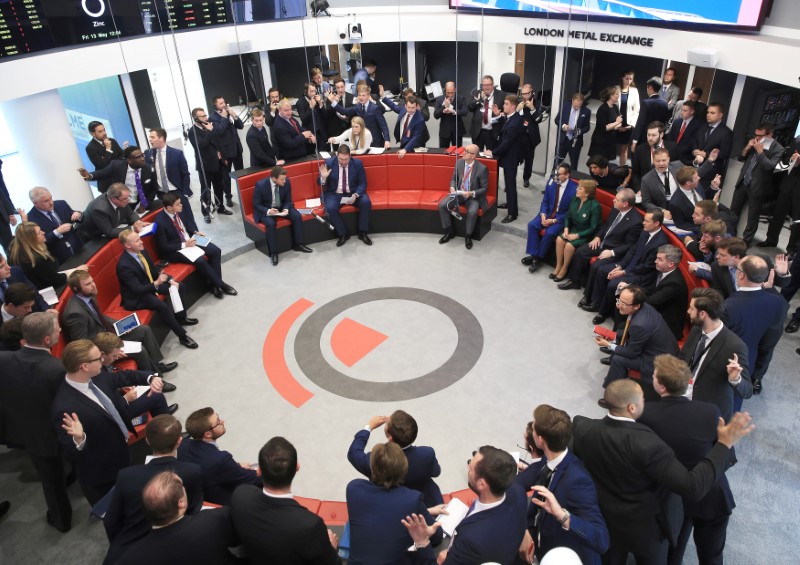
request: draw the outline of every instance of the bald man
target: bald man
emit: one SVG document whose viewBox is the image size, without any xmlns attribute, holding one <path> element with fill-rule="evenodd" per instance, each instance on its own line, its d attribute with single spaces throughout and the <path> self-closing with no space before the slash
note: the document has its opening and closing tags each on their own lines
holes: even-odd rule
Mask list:
<svg viewBox="0 0 800 565">
<path fill-rule="evenodd" d="M 473 248 L 472 235 L 477 218 L 479 208 L 488 209 L 488 203 L 486 195 L 488 187 L 488 169 L 484 164 L 476 160 L 479 150 L 478 145 L 472 144 L 465 148 L 463 159 L 458 159 L 450 184 L 450 193 L 440 200 L 438 208 L 444 234 L 438 243 L 443 244 L 456 236 L 451 215 L 461 220 L 459 207 L 463 205 L 466 209 L 466 220 L 465 245 L 467 249 Z"/>
<path fill-rule="evenodd" d="M 434 118 L 440 119 L 439 136 L 439 144 L 440 148 L 446 148 L 452 146 L 461 147 L 463 142 L 463 137 L 465 130 L 463 118 L 467 113 L 468 109 L 464 97 L 456 94 L 456 84 L 451 81 L 446 83 L 443 96 L 436 97 L 434 113 Z"/>
</svg>

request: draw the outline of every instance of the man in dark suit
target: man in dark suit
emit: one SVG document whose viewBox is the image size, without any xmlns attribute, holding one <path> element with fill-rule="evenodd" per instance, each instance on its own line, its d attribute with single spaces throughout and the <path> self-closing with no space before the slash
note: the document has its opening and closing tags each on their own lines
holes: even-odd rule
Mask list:
<svg viewBox="0 0 800 565">
<path fill-rule="evenodd" d="M 416 420 L 406 412 L 399 410 L 392 413 L 389 417 L 381 416 L 372 417 L 364 428 L 357 432 L 348 450 L 347 459 L 355 469 L 367 477 L 371 477 L 370 454 L 365 452 L 371 431 L 385 425 L 384 431 L 388 440 L 397 444 L 402 448 L 408 461 L 408 472 L 403 483 L 406 487 L 422 492 L 426 508 L 432 507 L 443 503 L 441 491 L 433 478 L 440 475 L 441 469 L 433 448 L 425 446 L 420 447 L 412 445 L 417 436 L 418 428 Z"/>
<path fill-rule="evenodd" d="M 747 346 L 733 331 L 723 325 L 721 318 L 724 306 L 722 296 L 715 289 L 695 288 L 692 293 L 688 312 L 692 329 L 687 337 L 680 354 L 680 358 L 687 362 L 692 372 L 692 377 L 687 394 L 690 399 L 708 402 L 716 405 L 725 421 L 729 421 L 733 415 L 734 397 L 751 398 L 753 391 L 749 367 Z"/>
<path fill-rule="evenodd" d="M 118 563 L 122 565 L 133 565 L 166 563 L 173 564 L 212 563 L 222 565 L 232 565 L 244 562 L 232 555 L 227 548 L 238 546 L 239 542 L 227 508 L 214 508 L 192 515 L 187 513 L 189 502 L 187 492 L 179 475 L 165 469 L 150 479 L 141 493 L 143 513 L 152 527 L 148 534 L 127 548 Z"/>
<path fill-rule="evenodd" d="M 296 448 L 283 437 L 273 437 L 259 451 L 259 466 L 261 473 L 262 489 L 252 485 L 241 485 L 234 491 L 231 503 L 231 517 L 251 564 L 270 562 L 325 565 L 339 565 L 341 562 L 337 554 L 338 538 L 332 531 L 327 529 L 322 519 L 299 504 L 294 498 L 291 487 L 295 475 L 299 468 Z"/>
<path fill-rule="evenodd" d="M 446 243 L 455 236 L 451 215 L 455 215 L 460 219 L 459 207 L 463 205 L 466 209 L 465 245 L 468 250 L 473 247 L 472 236 L 477 219 L 479 208 L 487 212 L 489 207 L 487 198 L 488 182 L 488 169 L 484 164 L 476 160 L 479 152 L 479 147 L 473 143 L 464 148 L 464 157 L 457 161 L 450 183 L 450 194 L 442 198 L 437 206 L 444 233 L 443 237 L 439 240 L 440 245 Z"/>
<path fill-rule="evenodd" d="M 333 137 L 337 137 L 350 127 L 351 116 L 341 114 L 329 107 L 327 115 L 327 131 L 329 136 Z M 337 77 L 334 81 L 333 86 L 340 105 L 344 108 L 354 107 L 355 97 L 345 89 L 345 82 L 343 78 Z M 330 107 L 330 97 L 329 99 L 329 105 Z"/>
<path fill-rule="evenodd" d="M 615 293 L 620 282 L 648 286 L 656 278 L 655 259 L 658 248 L 668 242 L 667 238 L 662 229 L 663 216 L 660 211 L 656 210 L 645 214 L 643 221 L 643 230 L 636 244 L 628 249 L 624 257 L 616 263 L 607 263 L 598 267 L 594 280 L 594 284 L 591 288 L 587 285 L 584 294 L 588 301 L 580 307 L 586 311 L 599 313 L 592 321 L 596 324 L 602 323 L 612 312 Z"/>
<path fill-rule="evenodd" d="M 728 425 L 718 425 L 718 442 L 691 471 L 683 466 L 670 447 L 648 427 L 636 422 L 645 408 L 641 387 L 633 380 L 620 380 L 612 383 L 606 388 L 605 399 L 609 407 L 609 415 L 599 421 L 576 415 L 573 427 L 573 452 L 583 462 L 596 483 L 600 507 L 610 534 L 610 548 L 603 561 L 611 565 L 625 565 L 629 552 L 634 555 L 637 565 L 666 565 L 668 548 L 676 539 L 683 516 L 680 501 L 666 494 L 664 489 L 696 501 L 707 494 L 721 478 L 727 466 L 731 448 L 753 429 L 749 415 L 737 413 Z"/>
<path fill-rule="evenodd" d="M 6 293 L 10 285 L 17 283 L 21 283 L 35 292 L 34 302 L 32 307 L 33 311 L 39 312 L 43 312 L 49 309 L 49 306 L 38 293 L 36 287 L 27 277 L 21 267 L 17 266 L 10 266 L 4 256 L 0 253 L 0 303 L 6 303 Z"/>
<path fill-rule="evenodd" d="M 176 286 L 179 290 L 182 304 L 186 302 L 183 296 L 183 285 L 174 280 L 167 274 L 156 269 L 138 234 L 131 230 L 124 230 L 118 237 L 125 250 L 121 255 L 115 268 L 120 284 L 121 301 L 124 308 L 133 311 L 140 309 L 152 310 L 158 313 L 161 319 L 177 336 L 181 344 L 190 349 L 195 349 L 199 346 L 186 332 L 183 326 L 197 325 L 198 320 L 188 317 L 185 309 L 175 313 L 171 300 L 163 301 L 158 298 L 157 294 L 168 295 L 171 286 Z"/>
<path fill-rule="evenodd" d="M 445 83 L 444 94 L 436 98 L 434 110 L 434 118 L 440 120 L 439 131 L 439 148 L 447 148 L 451 146 L 460 147 L 463 145 L 463 137 L 465 133 L 465 129 L 463 117 L 467 115 L 468 109 L 467 104 L 464 97 L 456 94 L 456 84 L 452 81 Z"/>
<path fill-rule="evenodd" d="M 338 150 L 337 155 L 327 160 L 320 168 L 320 174 L 317 181 L 323 188 L 323 201 L 329 221 L 335 227 L 335 232 L 338 237 L 337 246 L 341 246 L 350 238 L 339 211 L 342 205 L 347 204 L 358 208 L 358 238 L 367 245 L 372 245 L 372 241 L 368 234 L 369 230 L 369 219 L 371 208 L 371 202 L 367 193 L 367 180 L 363 165 L 361 161 L 350 156 L 350 148 L 345 145 L 341 145 Z"/>
<path fill-rule="evenodd" d="M 9 193 L 2 174 L 2 160 L 0 160 L 0 244 L 8 254 L 11 239 L 13 238 L 11 228 L 17 224 L 17 220 L 15 215 L 18 211 L 11 200 Z"/>
<path fill-rule="evenodd" d="M 695 148 L 692 152 L 695 165 L 700 165 L 707 160 L 711 161 L 710 157 L 712 150 L 717 149 L 716 157 L 712 162 L 712 166 L 705 169 L 701 177 L 702 184 L 707 186 L 717 174 L 724 176 L 727 166 L 727 161 L 731 154 L 733 134 L 732 130 L 723 123 L 725 112 L 724 106 L 720 103 L 711 103 L 708 107 L 706 114 L 707 127 L 700 127 L 695 142 Z"/>
<path fill-rule="evenodd" d="M 145 464 L 128 467 L 119 471 L 115 487 L 111 494 L 110 501 L 103 522 L 110 545 L 104 563 L 115 564 L 133 543 L 150 533 L 150 526 L 146 519 L 143 505 L 142 494 L 146 486 L 153 477 L 165 471 L 172 472 L 179 476 L 186 492 L 187 500 L 186 513 L 191 515 L 200 512 L 203 501 L 202 478 L 201 469 L 195 464 L 177 460 L 177 449 L 181 442 L 181 423 L 173 416 L 164 414 L 153 417 L 147 424 L 145 430 L 146 440 L 154 454 Z"/>
<path fill-rule="evenodd" d="M 526 135 L 523 136 L 524 142 L 522 150 L 524 164 L 523 171 L 523 185 L 527 188 L 529 187 L 536 147 L 541 143 L 541 134 L 539 128 L 539 124 L 542 120 L 542 116 L 539 110 L 540 105 L 536 98 L 536 94 L 531 84 L 524 84 L 520 92 L 521 99 L 517 109 L 521 114 Z"/>
<path fill-rule="evenodd" d="M 123 159 L 123 149 L 115 139 L 108 137 L 105 127 L 100 121 L 91 121 L 88 125 L 88 130 L 92 137 L 92 139 L 87 145 L 85 149 L 87 156 L 96 170 L 102 169 L 109 165 L 113 160 Z M 106 179 L 98 179 L 97 186 L 99 192 L 104 193 L 113 181 Z M 126 149 L 129 143 L 125 141 L 124 145 Z"/>
<path fill-rule="evenodd" d="M 763 200 L 771 195 L 773 178 L 776 166 L 783 155 L 784 147 L 773 138 L 773 128 L 771 123 L 762 123 L 754 130 L 754 137 L 750 139 L 738 158 L 744 163 L 735 187 L 731 204 L 731 211 L 736 217 L 740 216 L 744 205 L 748 203 L 748 213 L 747 220 L 742 237 L 749 246 L 756 233 Z"/>
<path fill-rule="evenodd" d="M 692 376 L 688 366 L 683 361 L 667 355 L 660 355 L 655 359 L 653 385 L 660 398 L 659 402 L 649 403 L 638 421 L 652 429 L 675 453 L 679 461 L 687 468 L 692 468 L 701 462 L 717 441 L 717 427 L 720 416 L 718 408 L 712 404 L 700 401 L 690 401 L 685 395 Z M 722 564 L 727 525 L 735 503 L 726 477 L 724 474 L 706 496 L 695 502 L 684 496 L 683 503 L 684 515 L 676 546 L 670 548 L 668 554 L 668 565 L 680 565 L 693 528 L 698 559 L 701 563 Z"/>
<path fill-rule="evenodd" d="M 3 416 L 6 439 L 24 447 L 32 461 L 42 484 L 47 510 L 47 523 L 64 533 L 70 530 L 72 510 L 67 490 L 63 458 L 57 436 L 51 420 L 51 406 L 66 372 L 60 360 L 50 355 L 50 349 L 57 343 L 60 330 L 56 317 L 50 313 L 40 312 L 26 316 L 22 324 L 24 344 L 17 352 L 0 352 L 0 396 L 3 400 Z"/>
<path fill-rule="evenodd" d="M 245 127 L 239 116 L 235 114 L 222 96 L 216 96 L 211 99 L 214 110 L 209 117 L 209 120 L 219 132 L 219 150 L 222 155 L 221 159 L 223 179 L 223 187 L 226 199 L 226 203 L 229 208 L 233 206 L 231 187 L 231 179 L 229 174 L 231 170 L 237 171 L 243 168 L 243 147 L 237 130 L 241 130 Z"/>
<path fill-rule="evenodd" d="M 106 193 L 99 196 L 89 203 L 83 215 L 83 220 L 78 227 L 78 235 L 85 241 L 103 238 L 112 239 L 118 237 L 123 230 L 130 226 L 137 232 L 148 224 L 140 220 L 139 216 L 128 204 L 130 200 L 130 190 L 122 183 L 113 183 Z"/>
<path fill-rule="evenodd" d="M 225 295 L 238 295 L 237 291 L 230 285 L 223 281 L 221 271 L 221 249 L 211 242 L 203 246 L 198 245 L 195 236 L 204 236 L 203 233 L 186 225 L 183 219 L 183 202 L 179 192 L 173 190 L 162 197 L 163 208 L 156 217 L 155 221 L 158 225 L 155 235 L 156 246 L 160 257 L 174 263 L 193 264 L 209 285 L 212 293 L 216 298 L 221 299 Z M 184 248 L 199 247 L 204 251 L 204 255 L 193 261 L 180 252 Z"/>
<path fill-rule="evenodd" d="M 319 150 L 323 150 L 328 139 L 326 123 L 327 119 L 326 101 L 322 94 L 317 91 L 317 87 L 315 83 L 312 82 L 304 84 L 304 93 L 297 100 L 295 107 L 302 123 L 305 129 L 312 132 L 317 140 Z"/>
<path fill-rule="evenodd" d="M 699 123 L 702 125 L 706 124 L 707 105 L 699 99 L 703 96 L 703 89 L 700 87 L 695 85 L 688 91 L 684 100 L 679 100 L 676 104 L 672 111 L 672 124 L 674 124 L 681 116 L 682 105 L 686 102 L 693 102 L 694 106 L 694 117 L 698 119 Z"/>
<path fill-rule="evenodd" d="M 670 141 L 666 141 L 664 137 L 664 124 L 659 121 L 648 124 L 646 137 L 647 143 L 639 145 L 633 153 L 631 159 L 631 177 L 629 185 L 636 191 L 640 191 L 642 178 L 652 170 L 655 166 L 655 152 L 659 149 L 663 148 L 668 150 L 668 162 L 673 161 L 678 159 L 678 153 L 676 144 Z"/>
<path fill-rule="evenodd" d="M 544 456 L 539 462 L 533 463 L 517 476 L 516 481 L 526 492 L 533 489 L 535 493 L 528 508 L 528 530 L 535 543 L 535 553 L 540 562 L 549 550 L 556 547 L 568 547 L 577 553 L 583 563 L 589 565 L 601 565 L 601 555 L 608 549 L 609 537 L 605 522 L 599 508 L 596 489 L 593 480 L 581 462 L 567 447 L 572 435 L 572 423 L 567 412 L 543 404 L 535 407 L 532 436 L 537 448 L 543 451 Z"/>
<path fill-rule="evenodd" d="M 602 337 L 595 336 L 596 344 L 611 351 L 611 356 L 608 361 L 609 369 L 602 386 L 606 389 L 612 381 L 628 378 L 628 370 L 640 371 L 642 384 L 648 387 L 652 381 L 653 360 L 658 354 L 666 353 L 677 355 L 679 351 L 677 341 L 662 317 L 654 307 L 646 302 L 646 296 L 641 288 L 635 285 L 629 285 L 622 290 L 617 301 L 617 308 L 622 316 L 627 318 L 620 336 L 613 343 Z M 602 408 L 608 408 L 605 398 L 601 398 L 598 403 Z M 645 390 L 646 398 L 651 397 L 650 390 Z"/>
<path fill-rule="evenodd" d="M 737 291 L 738 278 L 737 271 L 739 262 L 746 255 L 747 249 L 747 245 L 741 238 L 724 238 L 717 242 L 716 247 L 716 260 L 710 264 L 710 283 L 713 288 L 720 292 L 724 300 Z M 697 269 L 695 274 L 702 273 L 701 269 Z M 702 278 L 708 277 L 704 272 Z"/>
<path fill-rule="evenodd" d="M 423 116 L 415 96 L 411 95 L 404 99 L 404 103 L 401 107 L 388 98 L 383 98 L 383 103 L 387 105 L 393 111 L 398 114 L 398 116 L 394 131 L 394 137 L 400 148 L 398 152 L 398 158 L 402 159 L 405 154 L 417 147 L 424 147 L 427 135 L 427 127 Z"/>
<path fill-rule="evenodd" d="M 159 128 L 152 128 L 148 135 L 151 148 L 145 152 L 146 162 L 154 170 L 161 192 L 177 191 L 186 198 L 183 205 L 188 208 L 188 198 L 192 196 L 193 192 L 190 187 L 190 176 L 188 168 L 188 164 L 183 151 L 167 145 L 167 135 L 166 130 Z"/>
<path fill-rule="evenodd" d="M 65 306 L 61 316 L 67 340 L 88 339 L 92 341 L 99 332 L 115 332 L 113 325 L 117 320 L 105 315 L 100 309 L 96 301 L 99 289 L 88 271 L 76 270 L 69 275 L 67 283 L 73 295 Z M 128 356 L 135 361 L 138 369 L 165 373 L 177 368 L 178 362 L 162 362 L 163 358 L 159 345 L 149 325 L 141 325 L 124 334 L 126 340 L 141 342 L 142 350 L 138 353 L 132 353 Z"/>
<path fill-rule="evenodd" d="M 798 158 L 800 158 L 800 137 L 796 137 L 791 146 L 785 150 L 782 160 L 784 166 L 794 165 L 791 170 L 781 181 L 779 186 L 778 195 L 771 220 L 767 231 L 766 240 L 757 244 L 758 247 L 777 247 L 780 234 L 787 216 L 791 216 L 792 220 L 800 220 L 800 170 Z M 797 251 L 797 241 L 800 234 L 800 224 L 791 223 L 790 236 L 786 248 L 788 254 Z"/>
<path fill-rule="evenodd" d="M 265 122 L 270 131 L 271 138 L 273 145 L 275 142 L 274 137 L 271 132 L 275 120 L 278 116 L 278 105 L 282 98 L 278 89 L 273 87 L 268 90 L 268 105 L 265 109 Z"/>
<path fill-rule="evenodd" d="M 254 109 L 251 114 L 251 118 L 252 124 L 246 135 L 246 141 L 250 151 L 250 167 L 271 167 L 284 164 L 284 160 L 278 158 L 270 142 L 265 123 L 265 115 L 263 111 L 259 109 Z"/>
<path fill-rule="evenodd" d="M 497 115 L 493 113 L 495 108 L 502 108 L 504 101 L 504 93 L 495 87 L 493 77 L 489 75 L 484 75 L 481 80 L 481 90 L 468 104 L 467 109 L 473 113 L 470 129 L 470 135 L 473 143 L 477 144 L 481 150 L 487 149 L 491 150 L 496 147 L 501 127 L 497 120 Z"/>
<path fill-rule="evenodd" d="M 280 217 L 288 218 L 292 227 L 293 249 L 303 253 L 311 253 L 312 249 L 304 245 L 304 241 L 301 215 L 295 208 L 291 193 L 291 184 L 287 177 L 287 170 L 280 166 L 275 166 L 272 170 L 270 176 L 257 182 L 253 194 L 253 210 L 254 220 L 265 225 L 268 250 L 273 266 L 278 265 L 277 222 Z"/>
<path fill-rule="evenodd" d="M 227 505 L 231 504 L 231 495 L 237 486 L 247 484 L 256 485 L 261 483 L 252 465 L 236 462 L 230 453 L 219 449 L 216 441 L 226 433 L 225 422 L 212 408 L 206 407 L 192 413 L 186 420 L 186 427 L 189 437 L 178 446 L 178 460 L 197 464 L 201 469 L 203 481 L 203 491 L 205 500 L 216 504 Z"/>
<path fill-rule="evenodd" d="M 699 185 L 700 176 L 695 168 L 690 166 L 682 166 L 675 176 L 678 186 L 669 200 L 667 214 L 664 215 L 673 221 L 674 231 L 679 230 L 686 232 L 693 232 L 696 228 L 694 220 L 695 208 L 699 202 L 705 199 L 706 195 L 705 189 Z M 715 190 L 719 188 L 718 180 L 714 179 L 711 189 Z"/>
<path fill-rule="evenodd" d="M 118 471 L 130 465 L 130 454 L 128 450 L 128 433 L 136 433 L 129 420 L 122 417 L 126 402 L 116 389 L 125 386 L 150 385 L 152 392 L 161 393 L 162 381 L 160 377 L 142 372 L 115 373 L 102 371 L 102 358 L 99 350 L 90 340 L 77 340 L 66 345 L 61 358 L 66 370 L 66 377 L 57 392 L 51 408 L 52 421 L 58 430 L 60 443 L 67 457 L 75 465 L 79 482 L 87 500 L 93 506 L 114 486 Z"/>
<path fill-rule="evenodd" d="M 279 114 L 274 121 L 273 130 L 273 139 L 279 156 L 287 162 L 297 161 L 315 153 L 316 138 L 313 133 L 298 122 L 292 115 L 292 107 L 288 100 L 284 99 L 279 104 Z"/>
<path fill-rule="evenodd" d="M 703 124 L 700 118 L 695 117 L 695 102 L 686 99 L 680 107 L 680 116 L 673 120 L 670 130 L 665 136 L 665 140 L 676 143 L 678 157 L 684 165 L 691 165 L 694 159 L 692 152 L 694 150 L 698 132 Z"/>
<path fill-rule="evenodd" d="M 625 188 L 618 191 L 614 197 L 613 206 L 605 223 L 598 233 L 588 244 L 580 246 L 576 251 L 568 272 L 568 279 L 558 285 L 561 290 L 577 289 L 581 287 L 586 270 L 589 269 L 589 275 L 586 287 L 592 289 L 597 271 L 603 264 L 616 261 L 625 256 L 629 248 L 637 242 L 642 230 L 642 217 L 635 209 L 635 192 L 629 188 Z M 588 299 L 585 295 L 580 301 L 585 304 Z M 590 261 L 594 257 L 598 258 L 591 266 Z"/>
<path fill-rule="evenodd" d="M 656 257 L 655 263 L 658 276 L 652 285 L 644 288 L 647 297 L 646 302 L 651 305 L 658 311 L 678 342 L 683 339 L 687 316 L 686 312 L 689 300 L 686 282 L 679 267 L 682 257 L 682 251 L 678 247 L 668 244 L 659 248 Z"/>
<path fill-rule="evenodd" d="M 584 105 L 584 95 L 578 92 L 573 95 L 570 104 L 564 104 L 560 112 L 555 116 L 554 123 L 560 128 L 556 152 L 556 163 L 561 164 L 569 153 L 570 163 L 573 170 L 578 171 L 580 153 L 583 145 L 583 137 L 590 129 L 591 110 Z"/>
<path fill-rule="evenodd" d="M 529 272 L 534 273 L 545 260 L 555 238 L 564 231 L 564 218 L 577 191 L 577 183 L 570 178 L 570 167 L 563 162 L 558 169 L 556 178 L 552 178 L 545 187 L 545 193 L 540 206 L 539 214 L 528 223 L 527 230 L 526 256 L 521 259 L 522 265 L 528 265 Z M 543 236 L 539 233 L 543 228 L 545 232 Z"/>
<path fill-rule="evenodd" d="M 223 197 L 225 182 L 225 171 L 222 161 L 221 145 L 222 147 L 221 131 L 210 122 L 208 116 L 203 108 L 194 108 L 192 112 L 193 124 L 188 133 L 189 140 L 195 152 L 196 166 L 201 187 L 201 208 L 206 224 L 211 222 L 211 214 L 214 210 L 223 215 L 232 215 L 231 211 L 224 207 Z"/>
<path fill-rule="evenodd" d="M 65 261 L 82 250 L 82 242 L 77 232 L 73 227 L 82 217 L 82 213 L 72 209 L 67 202 L 62 200 L 54 201 L 49 190 L 42 187 L 35 187 L 28 193 L 33 206 L 28 213 L 28 220 L 37 224 L 46 235 L 46 243 L 48 250 L 59 264 Z"/>
<path fill-rule="evenodd" d="M 438 555 L 440 564 L 444 554 L 444 563 L 463 565 L 482 563 L 514 563 L 524 543 L 527 552 L 532 549 L 526 527 L 527 500 L 523 488 L 515 483 L 516 463 L 509 453 L 487 445 L 479 448 L 470 459 L 468 469 L 468 485 L 478 496 L 470 512 L 458 525 L 448 549 Z M 441 523 L 437 522 L 431 527 L 427 526 L 423 517 L 415 514 L 402 521 L 408 529 L 417 550 L 408 554 L 412 562 L 426 565 L 437 563 L 429 539 Z"/>
<path fill-rule="evenodd" d="M 516 96 L 510 95 L 505 97 L 502 114 L 498 120 L 500 131 L 497 145 L 492 149 L 487 149 L 485 154 L 496 159 L 499 167 L 503 168 L 504 185 L 507 201 L 505 206 L 499 204 L 497 208 L 507 208 L 509 214 L 500 222 L 509 223 L 517 219 L 519 215 L 516 182 L 517 171 L 520 160 L 520 146 L 521 138 L 525 134 L 522 117 L 515 111 L 519 100 Z"/>
<path fill-rule="evenodd" d="M 659 122 L 662 126 L 662 135 L 663 133 L 663 126 L 667 121 L 669 117 L 669 110 L 667 102 L 658 95 L 662 85 L 660 77 L 651 77 L 646 83 L 646 90 L 648 97 L 641 102 L 641 107 L 638 119 L 633 131 L 631 143 L 635 152 L 637 144 L 644 145 L 647 140 L 647 130 L 653 122 Z"/>
<path fill-rule="evenodd" d="M 129 146 L 123 152 L 124 160 L 114 160 L 104 168 L 90 173 L 80 167 L 79 172 L 86 182 L 96 179 L 107 180 L 109 186 L 114 183 L 123 183 L 130 191 L 130 199 L 129 204 L 133 209 L 141 214 L 159 207 L 158 199 L 162 191 L 158 184 L 153 168 L 146 163 L 144 154 L 138 146 Z"/>
<path fill-rule="evenodd" d="M 764 288 L 764 284 L 768 281 L 770 271 L 766 261 L 762 257 L 751 255 L 744 257 L 740 262 L 737 270 L 738 290 L 725 300 L 723 319 L 725 325 L 744 341 L 748 349 L 749 371 L 755 395 L 762 391 L 762 380 L 768 369 L 775 347 L 783 334 L 783 324 L 786 319 L 790 304 L 772 288 Z M 734 411 L 741 410 L 742 398 L 737 396 L 734 403 Z"/>
<path fill-rule="evenodd" d="M 338 96 L 332 93 L 328 93 L 328 98 L 332 105 L 332 109 L 340 114 L 351 118 L 355 116 L 361 117 L 364 121 L 367 128 L 372 135 L 372 147 L 383 147 L 387 149 L 391 146 L 389 131 L 384 115 L 384 110 L 382 106 L 371 99 L 369 87 L 363 85 L 358 88 L 356 103 L 350 107 L 342 107 Z"/>
</svg>

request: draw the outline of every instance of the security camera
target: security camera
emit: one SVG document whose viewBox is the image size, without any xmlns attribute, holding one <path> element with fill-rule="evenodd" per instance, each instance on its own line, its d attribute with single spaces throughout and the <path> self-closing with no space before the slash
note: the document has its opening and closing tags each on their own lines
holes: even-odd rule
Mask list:
<svg viewBox="0 0 800 565">
<path fill-rule="evenodd" d="M 340 40 L 344 40 L 348 38 L 348 35 L 349 31 L 347 26 L 343 27 L 340 27 L 338 31 L 338 36 Z"/>
<path fill-rule="evenodd" d="M 353 23 L 348 26 L 348 35 L 350 40 L 362 40 L 362 25 L 359 23 Z"/>
</svg>

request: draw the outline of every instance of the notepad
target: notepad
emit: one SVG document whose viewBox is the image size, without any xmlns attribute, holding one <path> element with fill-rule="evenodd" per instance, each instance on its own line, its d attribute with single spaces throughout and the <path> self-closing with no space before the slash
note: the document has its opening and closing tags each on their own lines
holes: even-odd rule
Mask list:
<svg viewBox="0 0 800 565">
<path fill-rule="evenodd" d="M 142 351 L 142 342 L 123 340 L 123 346 L 122 351 L 127 355 L 139 353 Z"/>
<path fill-rule="evenodd" d="M 446 504 L 447 515 L 443 514 L 437 516 L 436 521 L 440 522 L 442 530 L 451 538 L 454 534 L 455 530 L 460 523 L 466 516 L 470 508 L 458 498 L 453 498 Z"/>
<path fill-rule="evenodd" d="M 39 290 L 40 295 L 49 306 L 53 306 L 59 303 L 58 296 L 52 286 Z"/>
<path fill-rule="evenodd" d="M 191 261 L 194 262 L 204 255 L 205 251 L 201 248 L 197 246 L 193 246 L 189 247 L 185 247 L 178 252 Z"/>
<path fill-rule="evenodd" d="M 384 153 L 385 149 L 380 147 L 371 147 L 369 150 L 369 154 L 377 155 L 382 154 Z"/>
<path fill-rule="evenodd" d="M 319 198 L 315 198 L 313 199 L 306 199 L 305 204 L 306 208 L 312 208 L 317 207 L 321 205 L 321 199 Z"/>
<path fill-rule="evenodd" d="M 140 229 L 138 233 L 140 236 L 144 236 L 149 234 L 153 232 L 155 228 L 155 224 L 149 224 L 144 227 Z"/>
</svg>

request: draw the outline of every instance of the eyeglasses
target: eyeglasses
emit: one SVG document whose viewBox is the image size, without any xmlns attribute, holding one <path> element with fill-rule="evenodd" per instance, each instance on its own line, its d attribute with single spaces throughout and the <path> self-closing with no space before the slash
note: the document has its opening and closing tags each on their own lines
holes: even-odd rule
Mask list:
<svg viewBox="0 0 800 565">
<path fill-rule="evenodd" d="M 95 362 L 102 361 L 102 357 L 101 357 L 99 358 L 98 358 L 87 360 L 83 363 L 87 363 L 86 364 Z"/>
<path fill-rule="evenodd" d="M 532 91 L 528 91 L 530 92 L 522 92 L 521 94 L 524 96 L 531 95 L 532 93 Z"/>
<path fill-rule="evenodd" d="M 479 153 L 476 151 L 465 150 L 464 153 L 472 154 L 474 155 Z"/>
<path fill-rule="evenodd" d="M 623 302 L 621 299 L 617 298 L 616 300 L 616 304 L 621 305 L 625 305 L 623 306 L 630 307 L 634 305 L 632 304 Z"/>
<path fill-rule="evenodd" d="M 224 423 L 224 419 L 220 418 L 222 417 L 218 415 L 218 419 L 217 423 L 212 426 L 207 430 L 210 431 L 223 424 Z"/>
</svg>

